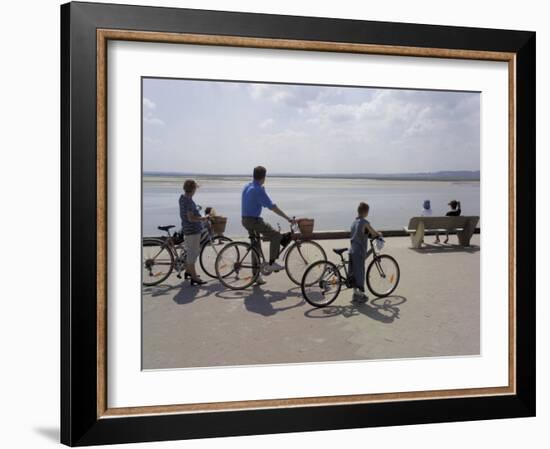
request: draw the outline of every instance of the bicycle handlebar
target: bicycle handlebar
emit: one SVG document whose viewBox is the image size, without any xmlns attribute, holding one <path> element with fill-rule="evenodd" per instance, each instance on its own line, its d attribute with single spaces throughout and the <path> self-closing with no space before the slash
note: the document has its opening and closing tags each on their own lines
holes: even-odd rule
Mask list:
<svg viewBox="0 0 550 449">
<path fill-rule="evenodd" d="M 296 221 L 296 217 L 294 215 L 291 220 L 294 221 L 289 223 L 291 233 L 297 233 L 298 229 L 298 225 Z"/>
<path fill-rule="evenodd" d="M 291 222 L 289 223 L 290 231 L 293 234 L 297 233 L 298 229 L 298 226 L 296 222 L 296 218 L 294 215 L 291 220 L 295 222 L 293 223 Z M 280 223 L 277 223 L 278 231 L 281 232 L 281 227 Z"/>
</svg>

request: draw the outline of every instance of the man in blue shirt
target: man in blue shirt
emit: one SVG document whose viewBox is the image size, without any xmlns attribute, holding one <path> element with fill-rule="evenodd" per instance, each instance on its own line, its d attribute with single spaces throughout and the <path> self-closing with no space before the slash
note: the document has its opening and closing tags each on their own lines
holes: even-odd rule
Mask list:
<svg viewBox="0 0 550 449">
<path fill-rule="evenodd" d="M 261 217 L 262 208 L 267 208 L 286 220 L 290 223 L 293 223 L 293 219 L 289 218 L 286 214 L 273 203 L 267 194 L 264 187 L 266 176 L 266 170 L 263 166 L 254 167 L 253 176 L 253 181 L 245 186 L 242 192 L 241 212 L 243 225 L 250 234 L 260 234 L 266 238 L 270 243 L 270 254 L 269 263 L 265 268 L 266 272 L 279 271 L 284 267 L 275 262 L 279 254 L 279 247 L 283 236 L 264 221 Z M 260 276 L 258 283 L 264 283 Z M 259 239 L 256 246 L 260 245 Z"/>
</svg>

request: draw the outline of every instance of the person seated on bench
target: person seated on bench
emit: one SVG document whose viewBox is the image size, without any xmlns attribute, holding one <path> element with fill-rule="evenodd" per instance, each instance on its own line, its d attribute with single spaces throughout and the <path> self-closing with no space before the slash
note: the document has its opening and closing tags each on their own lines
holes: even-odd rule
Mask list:
<svg viewBox="0 0 550 449">
<path fill-rule="evenodd" d="M 423 203 L 421 212 L 421 216 L 424 217 L 431 217 L 433 214 L 431 207 L 431 203 L 430 200 L 425 200 Z M 437 231 L 436 233 L 436 237 L 434 243 L 439 243 L 439 236 Z M 422 238 L 421 245 L 422 243 L 423 245 L 424 241 Z"/>
<path fill-rule="evenodd" d="M 431 216 L 433 215 L 431 207 L 431 203 L 430 200 L 425 200 L 423 203 L 421 214 L 421 216 Z"/>
<path fill-rule="evenodd" d="M 459 201 L 453 200 L 448 203 L 448 204 L 451 208 L 451 210 L 446 213 L 446 216 L 460 216 L 461 214 L 461 205 Z M 449 233 L 447 230 L 446 234 L 446 238 L 444 242 L 446 244 L 448 243 L 449 237 Z"/>
<path fill-rule="evenodd" d="M 358 215 L 351 225 L 351 243 L 349 252 L 350 256 L 349 263 L 350 272 L 353 278 L 353 295 L 352 302 L 361 303 L 367 302 L 368 298 L 365 294 L 365 288 L 364 287 L 366 279 L 365 272 L 365 262 L 371 251 L 368 251 L 368 235 L 381 237 L 383 235 L 374 229 L 366 219 L 370 208 L 367 203 L 361 202 L 358 207 L 357 212 Z"/>
</svg>

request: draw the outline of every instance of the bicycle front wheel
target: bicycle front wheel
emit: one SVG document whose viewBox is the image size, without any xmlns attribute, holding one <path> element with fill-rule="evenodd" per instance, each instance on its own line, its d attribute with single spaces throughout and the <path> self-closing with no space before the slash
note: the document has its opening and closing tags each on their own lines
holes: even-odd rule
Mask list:
<svg viewBox="0 0 550 449">
<path fill-rule="evenodd" d="M 396 260 L 392 257 L 388 255 L 382 255 L 374 258 L 367 269 L 366 278 L 367 286 L 372 293 L 378 297 L 386 297 L 395 291 L 400 279 L 400 269 Z"/>
<path fill-rule="evenodd" d="M 306 269 L 302 278 L 301 285 L 302 294 L 308 303 L 315 307 L 321 308 L 330 305 L 338 296 L 340 292 L 342 284 L 342 280 L 338 269 L 336 265 L 329 261 L 320 260 L 312 264 Z"/>
<path fill-rule="evenodd" d="M 321 245 L 313 241 L 296 241 L 289 249 L 285 261 L 285 269 L 289 279 L 297 285 L 300 285 L 301 280 L 306 269 L 309 265 L 317 261 L 326 261 L 327 257 L 325 252 Z"/>
<path fill-rule="evenodd" d="M 247 288 L 255 282 L 259 276 L 262 259 L 257 250 L 253 248 L 250 244 L 243 242 L 233 242 L 224 246 L 216 258 L 215 266 L 216 276 L 225 287 L 234 290 L 239 290 Z"/>
<path fill-rule="evenodd" d="M 159 239 L 145 238 L 142 242 L 142 284 L 145 286 L 151 286 L 158 285 L 169 277 L 174 267 L 174 255 L 166 243 Z"/>
<path fill-rule="evenodd" d="M 213 278 L 217 278 L 215 267 L 215 262 L 218 255 L 224 246 L 233 240 L 223 236 L 215 236 L 204 244 L 201 249 L 199 261 L 202 269 L 208 276 Z"/>
</svg>

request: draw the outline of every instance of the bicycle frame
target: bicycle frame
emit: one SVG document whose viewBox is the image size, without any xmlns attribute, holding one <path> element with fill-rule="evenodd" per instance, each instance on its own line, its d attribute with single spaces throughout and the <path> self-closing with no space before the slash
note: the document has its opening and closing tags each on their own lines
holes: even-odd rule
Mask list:
<svg viewBox="0 0 550 449">
<path fill-rule="evenodd" d="M 386 297 L 396 290 L 400 277 L 400 271 L 398 263 L 392 256 L 385 254 L 379 254 L 379 249 L 373 243 L 373 239 L 369 238 L 372 245 L 363 261 L 361 257 L 357 262 L 366 264 L 366 260 L 371 253 L 373 257 L 366 268 L 365 272 L 361 274 L 362 279 L 354 277 L 353 266 L 348 271 L 348 265 L 353 258 L 353 253 L 347 260 L 344 256 L 346 248 L 333 250 L 340 256 L 340 261 L 336 263 L 329 261 L 316 261 L 307 268 L 302 278 L 301 285 L 302 293 L 307 302 L 316 307 L 325 307 L 332 303 L 338 296 L 342 288 L 358 287 L 361 291 L 364 281 L 370 292 L 379 298 Z"/>
<path fill-rule="evenodd" d="M 251 229 L 248 234 L 249 241 L 234 242 L 228 243 L 236 248 L 238 247 L 235 260 L 234 253 L 229 257 L 232 268 L 230 272 L 225 272 L 228 266 L 227 261 L 220 257 L 228 246 L 226 245 L 219 254 L 216 260 L 216 273 L 218 277 L 225 286 L 231 289 L 241 289 L 233 285 L 229 285 L 223 281 L 232 274 L 235 274 L 237 279 L 242 269 L 251 269 L 254 279 L 249 276 L 245 279 L 252 279 L 244 288 L 254 283 L 258 274 L 269 275 L 274 271 L 266 263 L 267 260 L 262 247 L 262 233 Z M 300 280 L 302 275 L 302 271 L 296 271 L 308 267 L 311 254 L 306 249 L 312 247 L 317 247 L 322 259 L 326 260 L 327 258 L 323 247 L 313 240 L 303 239 L 297 234 L 297 226 L 295 222 L 290 225 L 290 233 L 284 234 L 284 239 L 288 238 L 283 249 L 279 246 L 277 254 L 277 258 L 282 258 L 284 263 L 284 268 L 290 280 L 300 286 Z M 300 265 L 294 265 L 295 260 Z M 279 232 L 282 230 L 279 225 Z M 301 248 L 305 245 L 307 248 Z M 224 270 L 222 276 L 222 267 Z"/>
<path fill-rule="evenodd" d="M 258 266 L 249 266 L 239 263 L 240 266 L 247 268 L 257 269 L 261 271 L 261 267 L 265 262 L 265 257 L 262 246 L 262 238 L 260 233 L 255 232 L 253 233 L 249 233 L 249 248 L 247 252 L 242 256 L 241 260 L 245 260 L 249 253 L 254 249 L 259 255 Z M 293 246 L 290 242 L 286 247 L 279 251 L 278 257 L 282 256 L 284 261 L 286 259 L 289 249 Z M 293 227 L 295 225 L 290 225 L 291 240 L 294 240 L 294 243 L 298 243 L 302 240 L 294 239 L 293 237 L 296 233 Z M 280 225 L 279 230 L 280 232 Z"/>
<path fill-rule="evenodd" d="M 175 267 L 179 277 L 184 268 L 185 256 L 185 249 L 183 245 L 185 239 L 184 235 L 182 241 L 177 244 L 174 242 L 174 238 L 169 229 L 165 231 L 167 233 L 167 237 L 164 241 L 163 247 L 165 247 L 173 254 L 175 262 Z M 214 235 L 211 226 L 210 221 L 208 221 L 208 226 L 205 226 L 201 232 L 200 245 L 201 247 L 208 243 L 208 242 L 212 242 Z"/>
<path fill-rule="evenodd" d="M 345 286 L 349 288 L 351 287 L 351 277 L 347 269 L 349 265 L 349 260 L 344 259 L 343 253 L 340 256 L 341 262 L 336 265 L 341 279 Z M 375 245 L 373 243 L 375 239 L 369 238 L 370 244 L 370 248 L 367 252 L 367 259 L 372 253 L 373 257 L 373 261 L 378 271 L 381 276 L 385 277 L 385 276 L 378 262 L 379 254 L 376 249 Z M 345 276 L 342 276 L 341 272 L 343 268 Z"/>
<path fill-rule="evenodd" d="M 294 225 L 290 224 L 291 242 L 294 243 L 289 243 L 286 247 L 279 251 L 278 258 L 282 257 L 283 260 L 285 260 L 288 254 L 289 250 L 294 244 L 299 244 L 304 240 L 297 238 L 293 238 L 296 234 Z M 256 247 L 262 258 L 265 262 L 265 256 L 263 253 L 262 244 L 262 239 L 261 235 L 257 234 L 249 234 L 249 238 L 251 246 L 257 243 Z M 280 233 L 280 225 L 279 228 Z"/>
</svg>

